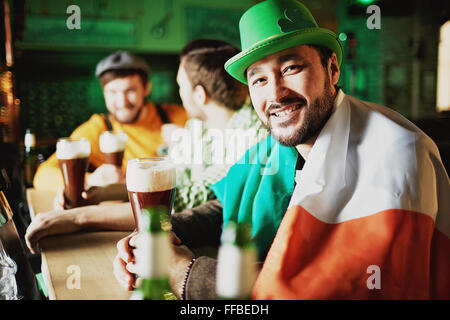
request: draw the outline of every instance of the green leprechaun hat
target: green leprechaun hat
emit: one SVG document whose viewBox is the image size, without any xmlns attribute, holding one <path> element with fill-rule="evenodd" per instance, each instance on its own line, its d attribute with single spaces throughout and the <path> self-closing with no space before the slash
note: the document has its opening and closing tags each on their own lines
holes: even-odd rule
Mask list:
<svg viewBox="0 0 450 320">
<path fill-rule="evenodd" d="M 308 9 L 302 4 L 295 0 L 267 0 L 255 5 L 246 11 L 241 18 L 239 24 L 242 52 L 234 56 L 225 63 L 225 69 L 232 76 L 243 83 L 247 84 L 247 80 L 245 74 L 246 69 L 251 65 L 261 59 L 272 54 L 288 48 L 303 44 L 314 45 L 321 45 L 327 47 L 336 54 L 339 67 L 342 62 L 342 45 L 335 33 L 327 29 L 320 28 Z"/>
</svg>

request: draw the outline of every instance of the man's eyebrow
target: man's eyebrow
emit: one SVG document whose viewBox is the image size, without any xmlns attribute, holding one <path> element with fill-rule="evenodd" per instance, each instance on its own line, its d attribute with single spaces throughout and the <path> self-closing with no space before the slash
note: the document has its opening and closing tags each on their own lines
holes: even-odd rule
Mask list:
<svg viewBox="0 0 450 320">
<path fill-rule="evenodd" d="M 294 53 L 295 54 L 289 54 L 283 55 L 279 57 L 278 56 L 277 63 L 280 64 L 287 61 L 294 60 L 304 60 L 306 59 L 302 56 L 298 54 Z"/>
<path fill-rule="evenodd" d="M 279 64 L 283 63 L 287 61 L 293 60 L 297 60 L 305 61 L 306 59 L 302 56 L 296 53 L 292 53 L 294 54 L 288 54 L 278 57 L 277 62 Z M 248 69 L 246 72 L 247 77 L 250 78 L 262 70 L 261 69 L 260 67 L 255 67 L 248 72 Z"/>
<path fill-rule="evenodd" d="M 256 74 L 257 73 L 261 71 L 261 68 L 259 67 L 255 67 L 251 69 L 250 70 L 247 74 L 247 77 L 250 78 Z"/>
</svg>

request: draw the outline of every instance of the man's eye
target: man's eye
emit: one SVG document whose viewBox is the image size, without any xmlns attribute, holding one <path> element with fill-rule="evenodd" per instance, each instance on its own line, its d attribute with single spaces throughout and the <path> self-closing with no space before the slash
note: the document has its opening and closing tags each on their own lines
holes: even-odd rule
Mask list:
<svg viewBox="0 0 450 320">
<path fill-rule="evenodd" d="M 253 82 L 252 80 L 252 85 L 257 85 L 263 83 L 265 80 L 265 78 L 259 78 L 255 79 Z"/>
<path fill-rule="evenodd" d="M 284 68 L 282 73 L 284 74 L 288 74 L 296 72 L 301 71 L 301 69 L 304 67 L 300 65 L 289 65 L 288 67 Z"/>
</svg>

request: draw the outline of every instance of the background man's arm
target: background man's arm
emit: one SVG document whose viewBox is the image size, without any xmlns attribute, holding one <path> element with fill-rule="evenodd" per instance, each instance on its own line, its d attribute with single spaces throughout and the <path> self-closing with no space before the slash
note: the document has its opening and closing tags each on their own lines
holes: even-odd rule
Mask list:
<svg viewBox="0 0 450 320">
<path fill-rule="evenodd" d="M 35 252 L 37 242 L 42 238 L 50 235 L 71 233 L 88 228 L 92 229 L 115 230 L 124 230 L 126 231 L 135 229 L 135 223 L 130 203 L 106 203 L 98 205 L 88 206 L 66 210 L 55 210 L 38 214 L 33 220 L 27 230 L 25 237 L 28 246 L 32 252 Z"/>
<path fill-rule="evenodd" d="M 98 141 L 100 133 L 105 130 L 105 125 L 100 115 L 94 113 L 90 119 L 74 130 L 70 137 L 73 138 L 85 138 L 89 140 L 91 145 L 91 153 L 88 161 L 95 167 L 98 167 L 103 161 L 103 159 L 99 149 L 99 143 Z M 56 192 L 60 189 L 64 188 L 64 184 L 62 176 L 55 153 L 46 160 L 46 161 L 39 166 L 34 178 L 34 186 L 36 189 L 47 190 L 52 192 Z"/>
<path fill-rule="evenodd" d="M 220 244 L 220 239 L 222 228 L 222 205 L 219 200 L 213 200 L 193 209 L 188 209 L 172 215 L 172 229 L 177 236 L 185 244 L 191 249 L 195 251 L 195 249 L 207 246 L 217 248 Z M 215 291 L 216 268 L 217 260 L 207 256 L 199 256 L 192 266 L 187 281 L 185 289 L 186 299 L 192 300 L 201 299 L 217 299 Z M 176 272 L 184 274 L 187 270 L 183 269 Z"/>
<path fill-rule="evenodd" d="M 199 206 L 192 209 L 188 209 L 175 213 L 171 216 L 172 230 L 182 242 L 192 250 L 193 249 L 205 246 L 209 246 L 218 247 L 220 244 L 220 238 L 222 230 L 222 205 L 219 200 L 211 200 L 202 205 Z"/>
</svg>

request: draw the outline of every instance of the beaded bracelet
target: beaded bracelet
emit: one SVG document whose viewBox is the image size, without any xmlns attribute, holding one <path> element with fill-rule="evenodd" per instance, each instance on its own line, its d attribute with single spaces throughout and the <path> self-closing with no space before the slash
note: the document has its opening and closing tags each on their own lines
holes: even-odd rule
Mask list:
<svg viewBox="0 0 450 320">
<path fill-rule="evenodd" d="M 185 277 L 182 284 L 181 295 L 181 300 L 186 300 L 185 291 L 188 277 L 189 277 L 190 272 L 193 265 L 196 260 L 196 258 L 193 258 L 190 262 L 187 268 L 185 275 Z"/>
</svg>

